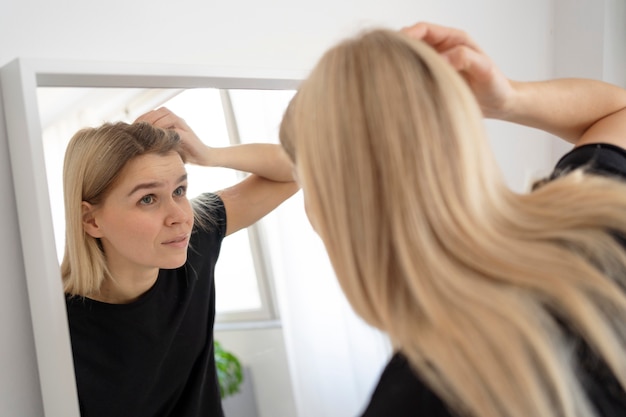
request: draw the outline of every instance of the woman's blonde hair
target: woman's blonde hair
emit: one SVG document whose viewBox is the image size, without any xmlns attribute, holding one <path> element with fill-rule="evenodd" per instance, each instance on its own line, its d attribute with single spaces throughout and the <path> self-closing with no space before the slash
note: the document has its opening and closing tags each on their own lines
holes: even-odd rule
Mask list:
<svg viewBox="0 0 626 417">
<path fill-rule="evenodd" d="M 626 384 L 626 298 L 623 287 L 626 255 L 612 233 L 626 233 L 626 186 L 615 180 L 574 172 L 553 181 L 531 194 L 516 194 L 506 187 L 488 144 L 479 107 L 464 80 L 429 46 L 394 31 L 374 30 L 340 43 L 325 54 L 287 108 L 280 132 L 281 143 L 295 163 L 314 225 L 324 242 L 342 288 L 356 312 L 369 323 L 387 332 L 393 344 L 408 357 L 413 368 L 458 414 L 479 417 L 566 417 L 594 416 L 594 411 L 578 377 L 571 337 L 578 334 L 610 368 L 624 388 Z"/>
<path fill-rule="evenodd" d="M 164 155 L 170 152 L 177 152 L 183 157 L 178 134 L 174 131 L 161 129 L 146 123 L 138 123 L 130 124 L 120 122 L 105 124 L 97 128 L 88 128 L 81 130 L 74 135 L 66 150 L 63 175 L 66 228 L 65 250 L 61 268 L 64 289 L 67 294 L 85 296 L 98 292 L 104 279 L 110 278 L 104 253 L 98 239 L 91 237 L 83 228 L 81 203 L 84 201 L 94 205 L 101 203 L 115 182 L 125 165 L 134 158 L 149 153 Z"/>
</svg>

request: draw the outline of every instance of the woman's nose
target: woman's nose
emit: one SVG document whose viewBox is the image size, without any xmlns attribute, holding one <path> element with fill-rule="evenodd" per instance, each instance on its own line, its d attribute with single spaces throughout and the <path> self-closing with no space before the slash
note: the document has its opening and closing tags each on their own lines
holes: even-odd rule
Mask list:
<svg viewBox="0 0 626 417">
<path fill-rule="evenodd" d="M 187 200 L 181 201 L 170 200 L 168 205 L 166 218 L 165 220 L 167 225 L 172 225 L 181 223 L 185 223 L 189 222 L 192 218 L 192 210 L 190 204 Z"/>
</svg>

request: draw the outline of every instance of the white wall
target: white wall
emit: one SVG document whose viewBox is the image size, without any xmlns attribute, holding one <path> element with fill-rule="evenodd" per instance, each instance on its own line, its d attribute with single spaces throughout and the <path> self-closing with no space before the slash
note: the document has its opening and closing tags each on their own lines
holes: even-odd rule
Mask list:
<svg viewBox="0 0 626 417">
<path fill-rule="evenodd" d="M 430 20 L 462 27 L 472 34 L 510 77 L 520 79 L 540 79 L 567 72 L 571 75 L 620 78 L 626 74 L 623 29 L 626 25 L 623 0 L 441 0 L 437 1 L 419 0 L 321 0 L 304 3 L 287 0 L 259 1 L 243 0 L 220 1 L 182 0 L 177 2 L 126 0 L 112 0 L 105 2 L 86 2 L 78 0 L 0 0 L 0 67 L 17 57 L 146 63 L 199 64 L 206 66 L 307 71 L 325 48 L 359 28 L 375 24 L 398 27 L 420 20 Z M 0 244 L 0 262 L 3 266 L 3 276 L 0 280 L 0 416 L 43 416 L 21 253 L 4 124 L 0 117 L 0 229 L 4 232 Z M 488 124 L 496 154 L 508 182 L 516 189 L 522 189 L 529 177 L 547 168 L 554 157 L 550 143 L 542 133 L 492 122 Z M 591 74 L 583 67 L 569 63 L 574 51 L 591 67 Z M 296 392 L 307 384 L 305 378 L 296 372 L 292 375 Z M 302 361 L 297 352 L 306 342 L 292 340 L 290 346 L 297 349 L 291 363 Z M 605 51 L 623 51 L 615 59 L 598 55 L 598 49 Z M 294 303 L 308 303 L 307 294 L 295 294 Z M 333 378 L 332 371 L 317 363 L 319 372 Z M 286 270 L 298 271 L 298 264 L 284 266 Z M 334 284 L 324 281 L 325 288 L 332 288 Z M 369 389 L 364 387 L 354 387 L 355 392 Z M 332 394 L 320 391 L 321 398 Z M 306 279 L 315 279 L 309 271 Z M 316 264 L 308 259 L 308 267 Z"/>
<path fill-rule="evenodd" d="M 626 1 L 622 0 L 605 0 L 606 4 L 605 11 L 605 24 L 603 48 L 604 53 L 603 60 L 604 64 L 603 73 L 603 79 L 609 82 L 626 87 L 626 48 L 625 44 L 626 40 Z"/>
<path fill-rule="evenodd" d="M 553 65 L 553 72 L 556 77 L 585 77 L 601 79 L 622 86 L 626 88 L 626 0 L 555 0 L 555 45 Z M 552 147 L 552 161 L 556 161 L 570 146 L 561 141 L 554 141 Z"/>
</svg>

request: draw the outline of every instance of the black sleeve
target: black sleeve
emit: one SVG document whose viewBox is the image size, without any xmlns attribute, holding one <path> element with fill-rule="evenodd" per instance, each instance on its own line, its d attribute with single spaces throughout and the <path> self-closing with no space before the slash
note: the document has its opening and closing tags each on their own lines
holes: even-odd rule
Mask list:
<svg viewBox="0 0 626 417">
<path fill-rule="evenodd" d="M 595 143 L 576 147 L 561 158 L 556 165 L 551 177 L 553 179 L 579 168 L 585 169 L 588 172 L 596 174 L 614 177 L 622 179 L 626 179 L 626 150 L 620 147 L 614 145 L 601 143 Z"/>
<path fill-rule="evenodd" d="M 383 372 L 367 407 L 361 417 L 415 417 L 419 416 L 440 417 L 450 417 L 454 416 L 439 397 L 423 383 L 421 379 L 413 372 L 407 359 L 401 353 L 396 353 L 389 362 Z"/>
<path fill-rule="evenodd" d="M 203 231 L 216 233 L 220 240 L 224 238 L 226 233 L 227 219 L 226 210 L 223 201 L 220 196 L 214 193 L 204 193 L 192 199 L 191 201 L 195 217 L 195 225 L 194 229 L 203 229 Z"/>
</svg>

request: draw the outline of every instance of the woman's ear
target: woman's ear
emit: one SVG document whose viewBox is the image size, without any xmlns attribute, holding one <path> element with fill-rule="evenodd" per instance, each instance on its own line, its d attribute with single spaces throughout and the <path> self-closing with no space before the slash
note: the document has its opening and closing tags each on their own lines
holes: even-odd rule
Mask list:
<svg viewBox="0 0 626 417">
<path fill-rule="evenodd" d="M 95 216 L 96 207 L 88 202 L 83 201 L 81 204 L 82 216 L 82 222 L 85 232 L 94 238 L 102 238 L 102 233 L 99 226 Z"/>
</svg>

